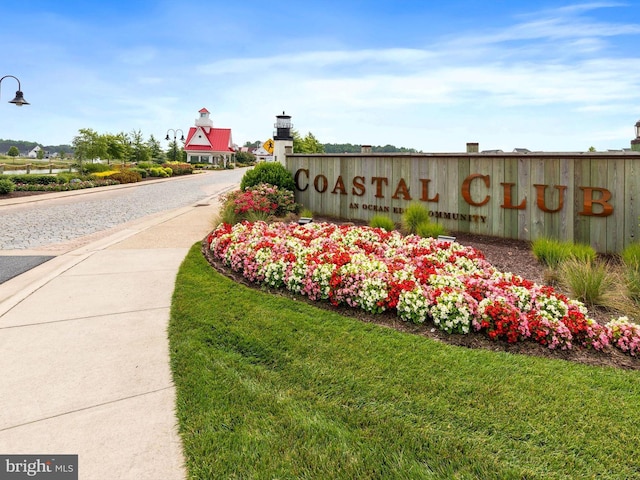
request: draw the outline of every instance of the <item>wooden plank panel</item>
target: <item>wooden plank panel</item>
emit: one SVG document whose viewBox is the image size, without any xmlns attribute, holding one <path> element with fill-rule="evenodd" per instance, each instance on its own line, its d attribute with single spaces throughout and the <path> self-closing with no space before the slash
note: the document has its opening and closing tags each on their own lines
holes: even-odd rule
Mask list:
<svg viewBox="0 0 640 480">
<path fill-rule="evenodd" d="M 635 242 L 640 242 L 640 227 L 639 229 L 640 215 L 640 159 L 627 159 L 623 161 L 625 165 L 624 178 L 624 207 L 624 237 L 624 247 Z"/>
<path fill-rule="evenodd" d="M 438 223 L 437 212 L 442 208 L 443 194 L 442 189 L 440 186 L 440 174 L 439 163 L 442 159 L 435 156 L 429 156 L 427 157 L 420 157 L 415 160 L 418 164 L 419 178 L 415 183 L 416 187 L 416 194 L 414 198 L 427 208 L 432 222 Z"/>
<path fill-rule="evenodd" d="M 471 159 L 468 157 L 462 157 L 457 160 L 457 170 L 458 182 L 455 189 L 453 187 L 451 192 L 452 205 L 455 205 L 457 211 L 468 219 L 471 214 L 471 207 L 464 199 L 462 195 L 462 184 L 466 178 L 470 175 L 471 167 Z M 457 229 L 461 232 L 471 232 L 471 221 L 467 220 L 461 221 L 458 222 Z M 452 201 L 455 197 L 456 201 Z"/>
<path fill-rule="evenodd" d="M 517 197 L 526 200 L 526 208 L 518 211 L 518 238 L 522 240 L 530 240 L 532 230 L 531 226 L 532 220 L 531 210 L 535 207 L 535 199 L 532 195 L 532 184 L 531 179 L 532 159 L 523 157 L 518 159 L 518 191 L 522 193 Z"/>
<path fill-rule="evenodd" d="M 487 221 L 491 235 L 503 237 L 507 236 L 505 230 L 505 210 L 501 207 L 503 199 L 503 188 L 501 184 L 505 179 L 505 170 L 506 158 L 500 158 L 491 162 L 490 169 L 491 199 L 489 203 L 489 217 Z"/>
<path fill-rule="evenodd" d="M 304 161 L 300 158 L 287 156 L 287 168 L 294 176 L 299 169 L 308 169 L 308 161 Z M 309 195 L 311 190 L 307 187 L 303 192 L 297 189 L 294 191 L 296 202 L 302 204 L 306 208 L 311 208 Z M 308 184 L 308 175 L 301 172 L 299 176 L 299 181 L 300 187 L 304 188 L 304 184 Z"/>
<path fill-rule="evenodd" d="M 491 200 L 495 200 L 495 194 L 492 190 L 490 181 L 491 167 L 494 159 L 480 156 L 473 156 L 470 161 L 470 175 L 480 175 L 469 182 L 469 194 L 471 201 L 479 205 L 470 204 L 470 214 L 474 220 L 470 224 L 470 232 L 480 234 L 487 235 L 491 235 L 490 224 L 490 206 Z M 489 187 L 485 181 L 485 177 L 489 177 Z"/>
<path fill-rule="evenodd" d="M 434 163 L 440 176 L 438 184 L 441 185 L 436 192 L 440 195 L 440 204 L 445 211 L 456 212 L 459 219 L 451 222 L 444 227 L 449 231 L 458 231 L 461 223 L 469 223 L 465 216 L 466 206 L 459 203 L 460 181 L 458 164 L 460 160 L 456 158 L 437 159 Z"/>
<path fill-rule="evenodd" d="M 439 210 L 444 216 L 438 221 L 449 231 L 454 231 L 459 229 L 461 220 L 460 219 L 460 183 L 456 182 L 459 177 L 458 159 L 452 158 L 436 161 L 438 193 L 440 193 Z M 459 215 L 454 217 L 454 212 Z"/>
<path fill-rule="evenodd" d="M 560 218 L 558 229 L 558 236 L 561 241 L 573 241 L 575 211 L 573 207 L 573 201 L 575 194 L 575 187 L 573 184 L 574 179 L 575 163 L 574 159 L 562 159 L 560 163 L 560 171 L 559 184 L 568 187 L 564 193 L 564 204 L 563 208 L 558 214 Z"/>
<path fill-rule="evenodd" d="M 341 157 L 336 159 L 337 164 L 338 176 L 341 182 L 336 181 L 333 188 L 336 192 L 335 196 L 337 197 L 339 205 L 340 215 L 341 218 L 351 218 L 351 213 L 349 207 L 349 189 L 351 181 L 350 171 L 352 171 L 354 158 L 352 157 Z"/>
<path fill-rule="evenodd" d="M 607 231 L 606 233 L 607 224 L 606 217 L 591 216 L 589 220 L 590 224 L 590 245 L 599 252 L 607 252 L 607 247 L 606 243 L 607 237 Z M 592 184 L 589 186 L 605 186 L 608 184 L 607 173 L 607 160 L 595 159 L 591 162 L 591 171 Z M 593 180 L 597 182 L 597 185 L 593 184 Z M 601 210 L 594 207 L 594 211 Z"/>
<path fill-rule="evenodd" d="M 624 247 L 624 208 L 625 190 L 624 167 L 625 160 L 621 159 L 611 159 L 607 161 L 607 187 L 611 192 L 611 203 L 614 207 L 613 214 L 605 218 L 606 228 L 606 251 L 610 252 L 621 251 Z"/>
<path fill-rule="evenodd" d="M 545 163 L 547 159 L 531 159 L 531 183 L 530 187 L 531 197 L 531 202 L 529 206 L 530 213 L 530 229 L 531 235 L 530 239 L 533 241 L 537 239 L 545 236 L 545 229 L 544 225 L 545 221 L 545 213 L 539 209 L 536 203 L 536 191 L 534 185 L 539 184 L 544 184 Z"/>
<path fill-rule="evenodd" d="M 573 241 L 576 243 L 584 243 L 591 244 L 590 233 L 590 217 L 578 214 L 583 210 L 583 191 L 580 187 L 591 186 L 591 159 L 587 158 L 583 158 L 575 160 L 575 179 L 574 184 L 575 186 L 573 204 L 574 211 L 577 212 L 574 219 L 574 236 Z"/>
<path fill-rule="evenodd" d="M 502 194 L 499 202 L 504 220 L 504 227 L 503 236 L 507 238 L 518 238 L 518 217 L 519 209 L 511 208 L 502 208 L 506 200 L 509 200 L 508 206 L 516 206 L 520 205 L 521 189 L 518 183 L 518 158 L 511 157 L 504 160 L 504 172 L 503 183 L 514 184 L 508 188 L 508 195 L 505 195 L 505 187 L 502 188 Z"/>
<path fill-rule="evenodd" d="M 536 193 L 536 209 L 542 209 L 543 211 L 543 229 L 545 237 L 559 239 L 559 233 L 560 217 L 559 212 L 546 212 L 544 209 L 551 210 L 557 210 L 560 205 L 560 195 L 565 193 L 555 187 L 560 184 L 559 180 L 560 176 L 560 161 L 556 158 L 544 159 L 544 178 L 542 184 L 547 186 L 544 190 L 544 202 L 541 206 L 537 205 L 537 190 Z"/>
</svg>

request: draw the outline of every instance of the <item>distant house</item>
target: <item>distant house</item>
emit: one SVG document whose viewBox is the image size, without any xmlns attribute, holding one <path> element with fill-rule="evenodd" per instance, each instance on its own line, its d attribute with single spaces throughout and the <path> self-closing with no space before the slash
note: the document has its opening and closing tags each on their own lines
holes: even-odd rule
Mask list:
<svg viewBox="0 0 640 480">
<path fill-rule="evenodd" d="M 259 162 L 272 162 L 274 159 L 273 154 L 268 151 L 262 146 L 255 148 L 253 152 L 252 152 L 256 157 L 256 161 Z"/>
<path fill-rule="evenodd" d="M 29 151 L 27 155 L 30 158 L 34 158 L 32 159 L 38 158 L 38 152 L 39 152 L 43 149 L 39 146 L 35 146 L 32 150 Z"/>
<path fill-rule="evenodd" d="M 226 167 L 233 157 L 235 152 L 232 140 L 231 129 L 225 128 L 213 128 L 213 122 L 209 117 L 210 113 L 206 108 L 202 108 L 199 112 L 200 116 L 195 121 L 195 126 L 190 128 L 185 144 L 184 149 L 187 154 L 187 161 L 190 163 L 208 163 L 222 167 Z"/>
</svg>

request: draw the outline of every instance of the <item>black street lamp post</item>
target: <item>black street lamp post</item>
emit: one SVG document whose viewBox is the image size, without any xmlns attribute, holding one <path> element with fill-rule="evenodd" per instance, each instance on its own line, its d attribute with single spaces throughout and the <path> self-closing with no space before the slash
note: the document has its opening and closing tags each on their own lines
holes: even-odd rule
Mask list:
<svg viewBox="0 0 640 480">
<path fill-rule="evenodd" d="M 184 142 L 185 140 L 183 131 L 180 129 L 169 129 L 165 138 L 165 140 L 169 141 L 170 139 L 169 132 L 173 132 L 173 161 L 177 161 L 177 132 L 180 132 L 181 136 L 180 141 Z"/>
<path fill-rule="evenodd" d="M 0 84 L 4 79 L 9 77 L 15 79 L 18 83 L 18 90 L 16 91 L 16 95 L 14 99 L 8 102 L 11 103 L 17 105 L 15 106 L 29 105 L 29 101 L 28 103 L 24 98 L 23 93 L 21 90 L 20 80 L 16 77 L 12 75 L 6 75 L 1 78 L 0 79 Z"/>
</svg>

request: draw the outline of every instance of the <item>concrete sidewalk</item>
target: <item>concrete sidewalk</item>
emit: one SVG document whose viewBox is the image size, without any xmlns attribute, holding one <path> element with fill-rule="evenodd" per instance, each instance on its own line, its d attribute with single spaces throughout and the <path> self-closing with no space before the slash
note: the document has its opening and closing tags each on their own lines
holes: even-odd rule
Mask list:
<svg viewBox="0 0 640 480">
<path fill-rule="evenodd" d="M 0 401 L 0 454 L 79 454 L 79 479 L 124 479 L 149 480 L 185 478 L 184 462 L 175 419 L 175 391 L 170 373 L 167 328 L 176 273 L 189 248 L 206 235 L 218 210 L 215 195 L 199 204 L 129 223 L 109 236 L 61 255 L 23 274 L 0 285 L 0 371 L 2 375 Z"/>
</svg>

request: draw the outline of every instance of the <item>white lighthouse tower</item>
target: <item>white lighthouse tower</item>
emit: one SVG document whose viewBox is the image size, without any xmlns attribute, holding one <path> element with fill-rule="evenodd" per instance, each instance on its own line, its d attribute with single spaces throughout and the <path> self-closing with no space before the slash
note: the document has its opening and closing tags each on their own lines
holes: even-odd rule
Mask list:
<svg viewBox="0 0 640 480">
<path fill-rule="evenodd" d="M 274 135 L 274 151 L 273 153 L 275 162 L 279 162 L 286 167 L 286 155 L 292 153 L 293 153 L 293 142 L 291 116 L 287 115 L 283 111 L 282 115 L 277 115 L 276 119 Z"/>
</svg>

